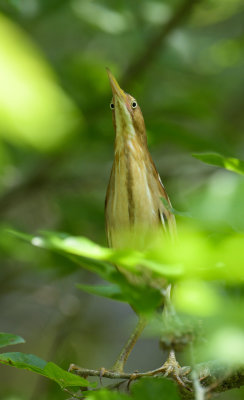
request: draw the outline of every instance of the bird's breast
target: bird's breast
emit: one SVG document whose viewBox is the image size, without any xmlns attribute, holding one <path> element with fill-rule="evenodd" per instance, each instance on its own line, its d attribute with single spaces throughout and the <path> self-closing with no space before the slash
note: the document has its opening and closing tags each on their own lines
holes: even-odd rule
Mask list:
<svg viewBox="0 0 244 400">
<path fill-rule="evenodd" d="M 139 144 L 129 139 L 123 149 L 118 149 L 115 153 L 115 157 L 107 194 L 106 207 L 106 221 L 109 243 L 113 247 L 120 247 L 121 237 L 122 232 L 130 230 L 150 229 L 154 226 L 158 226 L 160 220 L 158 212 L 161 202 L 157 179 L 153 171 L 150 160 L 146 157 L 147 153 Z"/>
</svg>

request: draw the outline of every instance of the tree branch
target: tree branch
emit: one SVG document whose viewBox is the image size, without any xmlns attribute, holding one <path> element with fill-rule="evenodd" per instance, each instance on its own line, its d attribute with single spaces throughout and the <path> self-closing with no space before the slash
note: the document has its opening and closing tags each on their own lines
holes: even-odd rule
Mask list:
<svg viewBox="0 0 244 400">
<path fill-rule="evenodd" d="M 187 379 L 187 385 L 184 387 L 179 385 L 182 399 L 187 400 L 191 400 L 195 398 L 194 389 L 196 389 L 196 380 L 198 377 L 198 382 L 197 386 L 201 388 L 201 393 L 211 393 L 222 392 L 243 386 L 244 384 L 244 367 L 237 370 L 231 370 L 227 371 L 225 366 L 220 366 L 214 362 L 210 362 L 205 364 L 200 364 L 196 367 L 197 373 L 197 377 L 191 381 Z M 119 379 L 131 381 L 147 376 L 160 376 L 165 374 L 167 367 L 163 366 L 157 369 L 144 372 L 138 372 L 130 373 L 124 372 L 120 373 L 118 372 L 105 370 L 104 368 L 97 370 L 82 368 L 74 364 L 70 364 L 69 371 L 83 377 L 96 376 L 100 378 Z M 199 385 L 199 381 L 201 382 L 201 386 Z"/>
<path fill-rule="evenodd" d="M 92 376 L 96 376 L 102 378 L 102 377 L 112 379 L 118 379 L 135 380 L 145 376 L 151 376 L 158 375 L 161 373 L 166 372 L 166 368 L 162 367 L 155 370 L 144 372 L 139 373 L 139 372 L 132 373 L 120 372 L 105 370 L 106 369 L 102 368 L 99 370 L 97 370 L 82 368 L 74 364 L 71 364 L 69 368 L 69 372 L 75 373 L 77 375 L 84 377 Z"/>
<path fill-rule="evenodd" d="M 171 32 L 177 28 L 190 14 L 195 4 L 202 0 L 185 0 L 180 7 L 173 15 L 166 24 L 163 24 L 161 28 L 146 44 L 144 52 L 139 56 L 139 58 L 137 54 L 135 58 L 128 67 L 121 81 L 123 86 L 128 86 L 135 76 L 141 75 L 145 70 L 152 62 L 156 55 L 159 49 L 162 49 L 162 47 L 165 43 L 167 38 Z"/>
</svg>

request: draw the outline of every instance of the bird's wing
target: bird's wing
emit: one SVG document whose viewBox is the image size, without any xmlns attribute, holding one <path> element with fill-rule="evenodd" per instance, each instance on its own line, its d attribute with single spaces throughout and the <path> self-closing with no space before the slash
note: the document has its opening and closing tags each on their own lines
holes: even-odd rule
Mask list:
<svg viewBox="0 0 244 400">
<path fill-rule="evenodd" d="M 164 187 L 159 175 L 158 176 L 159 190 L 162 195 L 160 199 L 159 211 L 160 219 L 160 220 L 164 227 L 166 231 L 167 233 L 167 231 L 174 237 L 175 237 L 177 233 L 176 228 L 176 222 L 175 217 L 172 211 L 172 206 L 168 195 Z"/>
<path fill-rule="evenodd" d="M 174 238 L 177 234 L 175 217 L 172 211 L 172 206 L 168 195 L 161 180 L 160 176 L 152 159 L 150 153 L 149 155 L 150 159 L 152 167 L 153 167 L 153 173 L 156 179 L 159 193 L 158 212 L 159 217 L 159 221 L 163 226 L 166 232 L 169 232 Z"/>
</svg>

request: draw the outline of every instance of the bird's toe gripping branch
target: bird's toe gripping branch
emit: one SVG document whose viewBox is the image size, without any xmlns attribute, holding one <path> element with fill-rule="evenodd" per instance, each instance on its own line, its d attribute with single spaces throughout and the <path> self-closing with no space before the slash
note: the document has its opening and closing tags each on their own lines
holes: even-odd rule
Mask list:
<svg viewBox="0 0 244 400">
<path fill-rule="evenodd" d="M 192 382 L 186 376 L 190 373 L 191 369 L 190 367 L 181 367 L 177 360 L 176 359 L 173 349 L 170 353 L 168 358 L 161 368 L 162 374 L 166 377 L 171 376 L 176 380 L 179 385 L 184 387 L 187 388 L 186 384 Z"/>
</svg>

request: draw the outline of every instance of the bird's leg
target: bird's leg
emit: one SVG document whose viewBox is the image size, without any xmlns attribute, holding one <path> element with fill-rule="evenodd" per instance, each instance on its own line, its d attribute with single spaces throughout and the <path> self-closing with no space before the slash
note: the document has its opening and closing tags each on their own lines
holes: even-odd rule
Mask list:
<svg viewBox="0 0 244 400">
<path fill-rule="evenodd" d="M 142 332 L 145 327 L 147 322 L 146 318 L 142 317 L 139 316 L 139 320 L 134 331 L 132 333 L 128 340 L 122 349 L 115 363 L 112 368 L 112 371 L 121 372 L 123 372 L 124 366 L 135 344 Z"/>
<path fill-rule="evenodd" d="M 184 367 L 182 368 L 176 359 L 175 352 L 173 348 L 172 348 L 169 353 L 168 359 L 165 362 L 162 367 L 161 367 L 164 372 L 164 376 L 169 376 L 169 375 L 173 376 L 180 385 L 185 386 L 185 382 L 183 380 L 186 375 L 190 373 L 190 368 L 188 367 Z M 169 285 L 166 290 L 165 295 L 164 293 L 165 299 L 165 304 L 163 312 L 165 321 L 166 324 L 169 319 L 175 315 L 175 311 L 170 297 L 171 289 L 171 285 Z M 187 380 L 186 377 L 185 380 Z"/>
<path fill-rule="evenodd" d="M 164 376 L 166 377 L 171 375 L 177 382 L 179 384 L 185 387 L 186 386 L 184 380 L 188 381 L 186 382 L 190 382 L 189 380 L 184 377 L 190 372 L 190 367 L 181 367 L 176 358 L 174 350 L 170 350 L 170 352 L 168 358 L 161 368 L 163 372 L 164 370 Z"/>
</svg>

